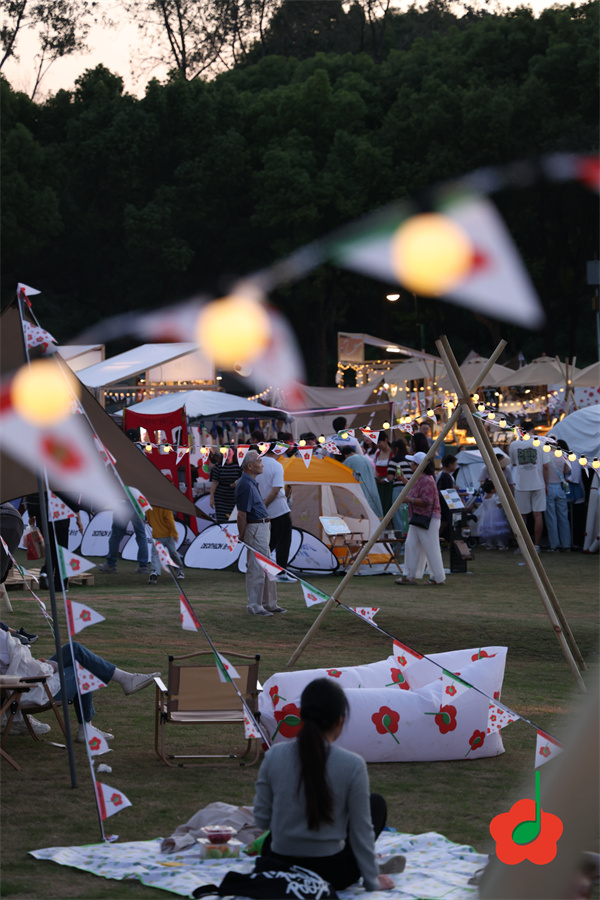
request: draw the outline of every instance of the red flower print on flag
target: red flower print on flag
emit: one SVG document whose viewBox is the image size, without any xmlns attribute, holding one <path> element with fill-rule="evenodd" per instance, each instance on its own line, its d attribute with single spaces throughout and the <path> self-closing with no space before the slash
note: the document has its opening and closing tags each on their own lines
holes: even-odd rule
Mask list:
<svg viewBox="0 0 600 900">
<path fill-rule="evenodd" d="M 484 650 L 479 649 L 477 653 L 472 656 L 472 661 L 476 661 L 483 658 L 494 658 L 497 654 L 489 654 Z"/>
<path fill-rule="evenodd" d="M 47 435 L 41 440 L 40 449 L 43 457 L 47 457 L 53 460 L 64 470 L 77 470 L 83 467 L 83 458 L 76 452 L 76 448 L 68 445 L 51 435 Z"/>
<path fill-rule="evenodd" d="M 407 662 L 406 658 L 404 656 L 400 656 L 397 660 L 400 666 L 406 666 Z"/>
<path fill-rule="evenodd" d="M 546 747 L 541 747 L 538 754 L 546 758 L 550 756 L 551 755 L 551 751 L 549 747 L 545 746 Z"/>
<path fill-rule="evenodd" d="M 375 726 L 378 733 L 383 734 L 389 733 L 398 745 L 399 742 L 395 735 L 398 730 L 400 714 L 386 706 L 382 706 L 377 713 L 374 713 L 371 718 Z"/>
<path fill-rule="evenodd" d="M 385 687 L 390 686 L 397 685 L 403 690 L 410 690 L 409 684 L 403 674 L 401 670 L 396 668 L 391 668 L 390 670 L 392 682 Z"/>
<path fill-rule="evenodd" d="M 86 609 L 80 613 L 80 618 L 84 621 L 90 621 L 91 619 L 91 613 Z"/>
<path fill-rule="evenodd" d="M 100 749 L 101 745 L 101 741 L 98 737 L 94 737 L 88 742 L 91 750 L 94 751 Z"/>
<path fill-rule="evenodd" d="M 122 799 L 121 795 L 115 792 L 111 797 L 110 799 L 112 803 L 116 806 L 117 806 L 121 805 L 122 801 Z"/>
<path fill-rule="evenodd" d="M 299 708 L 294 703 L 289 703 L 273 713 L 278 724 L 272 736 L 272 740 L 280 732 L 283 737 L 290 738 L 295 737 L 302 725 Z"/>
<path fill-rule="evenodd" d="M 332 677 L 338 678 L 341 677 L 342 673 L 340 670 L 334 669 L 328 669 L 326 673 Z"/>
<path fill-rule="evenodd" d="M 80 568 L 80 562 L 78 559 L 72 558 L 69 562 L 70 568 L 71 566 L 72 571 L 77 572 Z"/>
<path fill-rule="evenodd" d="M 473 734 L 469 740 L 470 748 L 465 755 L 466 756 L 472 751 L 478 749 L 483 746 L 486 736 L 485 732 L 480 731 L 476 729 Z"/>
</svg>

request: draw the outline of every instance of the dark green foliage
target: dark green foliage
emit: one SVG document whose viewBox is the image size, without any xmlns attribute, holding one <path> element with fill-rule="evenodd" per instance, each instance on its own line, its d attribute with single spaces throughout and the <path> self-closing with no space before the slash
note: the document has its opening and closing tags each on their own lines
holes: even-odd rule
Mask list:
<svg viewBox="0 0 600 900">
<path fill-rule="evenodd" d="M 140 100 L 124 94 L 122 80 L 101 66 L 84 74 L 73 92 L 63 91 L 37 106 L 2 82 L 3 242 L 2 299 L 6 303 L 20 280 L 43 290 L 36 307 L 44 325 L 62 341 L 100 318 L 128 308 L 155 307 L 201 291 L 224 292 L 233 278 L 255 270 L 379 206 L 483 166 L 505 163 L 554 151 L 592 151 L 598 147 L 597 0 L 578 7 L 545 10 L 538 18 L 522 9 L 500 15 L 471 12 L 458 20 L 446 2 L 432 0 L 422 12 L 413 9 L 374 21 L 373 4 L 285 3 L 242 64 L 208 82 L 175 77 L 163 85 L 153 80 Z M 483 319 L 445 303 L 419 298 L 418 309 L 428 351 L 439 333 L 449 333 L 458 356 L 473 347 L 487 354 L 501 336 L 509 340 L 509 352 L 577 354 L 580 366 L 593 360 L 594 324 L 584 265 L 597 249 L 597 197 L 580 184 L 539 184 L 501 191 L 495 197 L 549 315 L 546 329 L 539 336 Z M 414 346 L 421 345 L 412 296 L 401 291 L 401 302 L 385 309 L 388 285 L 326 266 L 301 282 L 278 290 L 273 299 L 288 315 L 301 340 L 311 380 L 330 380 L 338 329 L 373 333 Z"/>
</svg>

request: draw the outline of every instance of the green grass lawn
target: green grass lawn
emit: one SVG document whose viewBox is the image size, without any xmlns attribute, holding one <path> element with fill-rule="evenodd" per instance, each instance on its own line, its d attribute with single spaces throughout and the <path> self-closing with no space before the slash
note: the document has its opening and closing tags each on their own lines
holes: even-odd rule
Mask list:
<svg viewBox="0 0 600 900">
<path fill-rule="evenodd" d="M 354 578 L 341 599 L 349 605 L 379 605 L 378 625 L 424 654 L 494 644 L 509 647 L 502 700 L 539 726 L 564 739 L 568 719 L 581 697 L 522 557 L 479 550 L 469 566 L 473 574 L 453 575 L 442 589 L 398 587 L 390 576 Z M 27 851 L 43 847 L 97 843 L 100 837 L 90 773 L 84 747 L 75 745 L 78 787 L 71 789 L 67 753 L 48 742 L 63 738 L 48 712 L 41 717 L 52 724 L 52 731 L 37 744 L 27 737 L 10 738 L 6 747 L 23 767 L 19 773 L 2 760 L 2 845 L 1 896 L 16 898 L 79 898 L 164 897 L 164 893 L 136 884 L 109 881 L 28 857 Z M 239 805 L 252 804 L 257 767 L 241 767 L 234 762 L 217 767 L 180 769 L 166 767 L 154 754 L 154 688 L 126 698 L 118 687 L 111 685 L 97 694 L 95 725 L 114 732 L 113 751 L 102 759 L 114 770 L 101 778 L 127 795 L 133 806 L 105 821 L 106 832 L 127 841 L 166 836 L 208 802 L 219 800 Z M 488 828 L 491 817 L 509 808 L 525 777 L 533 777 L 535 730 L 519 721 L 501 732 L 506 752 L 499 757 L 451 762 L 370 764 L 371 788 L 385 795 L 389 809 L 388 824 L 408 833 L 435 831 L 487 853 L 493 847 Z M 119 666 L 138 671 L 167 670 L 167 657 L 206 648 L 204 637 L 180 629 L 178 592 L 168 576 L 148 587 L 145 577 L 132 574 L 136 563 L 120 562 L 118 576 L 97 574 L 94 587 L 72 587 L 69 598 L 87 603 L 107 620 L 78 634 L 80 641 Z M 261 681 L 283 669 L 320 610 L 306 608 L 299 585 L 278 585 L 279 600 L 289 614 L 266 619 L 246 615 L 244 581 L 240 573 L 187 570 L 183 588 L 218 650 L 261 654 Z M 585 679 L 597 678 L 598 604 L 598 557 L 558 554 L 543 556 L 543 561 L 588 668 Z M 391 651 L 390 641 L 342 609 L 334 609 L 298 661 L 295 668 L 350 665 L 384 659 Z M 45 657 L 53 652 L 52 637 L 34 601 L 26 593 L 10 591 L 14 614 L 2 612 L 5 622 L 41 634 L 34 655 Z M 185 747 L 242 746 L 239 729 L 176 729 L 175 734 Z M 340 579 L 336 576 L 309 578 L 317 587 L 331 593 Z"/>
</svg>

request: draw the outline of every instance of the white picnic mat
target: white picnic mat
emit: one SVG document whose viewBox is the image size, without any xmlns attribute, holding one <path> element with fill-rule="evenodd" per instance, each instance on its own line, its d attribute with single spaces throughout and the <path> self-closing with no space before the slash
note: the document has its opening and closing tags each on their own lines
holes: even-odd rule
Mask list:
<svg viewBox="0 0 600 900">
<path fill-rule="evenodd" d="M 183 897 L 191 897 L 194 890 L 202 885 L 219 884 L 227 871 L 250 872 L 255 862 L 247 857 L 237 860 L 199 860 L 197 848 L 167 855 L 160 852 L 161 837 L 154 840 L 123 843 L 106 843 L 77 847 L 56 847 L 30 851 L 35 858 L 49 860 L 106 878 L 121 880 L 136 879 L 143 884 L 168 891 Z M 396 900 L 476 900 L 477 888 L 466 884 L 474 872 L 486 864 L 488 858 L 467 846 L 453 843 L 438 833 L 415 835 L 386 831 L 377 839 L 376 849 L 381 863 L 396 852 L 407 856 L 405 872 L 392 876 L 397 887 L 392 891 L 370 892 L 369 897 Z M 361 886 L 357 885 L 337 893 L 342 900 L 368 896 Z"/>
</svg>

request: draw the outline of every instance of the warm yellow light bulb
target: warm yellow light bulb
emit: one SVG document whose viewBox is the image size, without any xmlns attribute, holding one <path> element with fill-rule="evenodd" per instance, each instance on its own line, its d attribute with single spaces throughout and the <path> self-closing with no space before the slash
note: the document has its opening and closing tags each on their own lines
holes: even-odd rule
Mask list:
<svg viewBox="0 0 600 900">
<path fill-rule="evenodd" d="M 349 437 L 348 432 L 343 432 L 341 435 L 342 439 L 347 439 Z"/>
<path fill-rule="evenodd" d="M 485 404 L 481 403 L 477 406 L 478 411 L 483 412 L 485 411 Z"/>
<path fill-rule="evenodd" d="M 494 412 L 490 412 L 488 415 L 488 418 L 491 420 L 495 420 L 495 414 Z"/>
<path fill-rule="evenodd" d="M 236 363 L 243 364 L 254 360 L 263 352 L 269 341 L 271 334 L 271 328 L 267 311 L 261 302 L 248 296 L 234 294 L 226 298 L 208 303 L 200 312 L 197 325 L 197 340 L 201 350 L 212 357 L 217 367 L 233 368 Z"/>
<path fill-rule="evenodd" d="M 530 439 L 530 437 L 529 433 L 525 432 L 522 437 L 523 441 L 529 441 Z"/>
<path fill-rule="evenodd" d="M 427 411 L 427 415 L 428 417 L 432 417 L 434 416 L 434 412 L 432 409 L 428 409 Z"/>
<path fill-rule="evenodd" d="M 473 401 L 476 402 L 479 400 L 479 395 L 478 393 L 474 393 L 472 396 Z"/>
<path fill-rule="evenodd" d="M 562 450 L 558 449 L 557 448 L 554 452 L 555 457 L 559 458 L 562 457 Z"/>
<path fill-rule="evenodd" d="M 595 470 L 596 469 L 600 468 L 600 460 L 599 460 L 596 458 L 593 459 L 592 466 Z"/>
<path fill-rule="evenodd" d="M 318 439 L 318 442 L 322 444 L 325 443 L 326 439 L 324 435 L 320 435 Z"/>
<path fill-rule="evenodd" d="M 220 448 L 220 451 L 222 455 L 226 455 L 228 452 L 228 447 L 223 446 L 223 447 Z"/>
<path fill-rule="evenodd" d="M 570 454 L 569 452 L 568 459 L 571 463 L 572 462 L 576 461 L 576 454 L 572 452 Z"/>
<path fill-rule="evenodd" d="M 383 429 L 386 430 L 390 428 L 390 423 L 386 421 L 386 422 L 383 423 Z"/>
<path fill-rule="evenodd" d="M 588 460 L 587 459 L 583 454 L 579 459 L 579 462 L 581 466 L 583 466 L 587 465 Z"/>
<path fill-rule="evenodd" d="M 541 443 L 539 438 L 535 437 L 532 442 L 533 446 L 537 447 L 540 446 L 540 442 Z M 544 449 L 545 451 L 546 447 L 544 447 Z"/>
<path fill-rule="evenodd" d="M 546 443 L 543 448 L 543 452 L 548 453 L 552 450 L 551 449 L 550 445 Z M 539 441 L 538 442 L 539 444 Z"/>
<path fill-rule="evenodd" d="M 29 365 L 21 367 L 16 374 L 11 385 L 11 398 L 15 411 L 24 419 L 36 426 L 47 426 L 61 421 L 71 414 L 73 400 L 76 395 L 76 384 L 71 384 L 57 364 L 50 360 L 38 360 Z"/>
<path fill-rule="evenodd" d="M 261 453 L 265 453 L 267 450 L 269 446 L 269 445 L 265 443 L 261 443 L 258 445 L 261 452 Z"/>
<path fill-rule="evenodd" d="M 300 439 L 302 440 L 299 440 L 298 444 L 300 447 L 304 447 L 306 444 L 306 440 L 304 439 Z"/>
<path fill-rule="evenodd" d="M 499 421 L 499 423 L 500 427 L 505 428 L 507 427 L 507 422 L 505 418 L 501 418 Z"/>
<path fill-rule="evenodd" d="M 410 290 L 416 293 L 434 296 L 450 291 L 465 279 L 472 266 L 473 252 L 471 243 L 467 235 L 456 223 L 446 216 L 436 213 L 426 213 L 413 216 L 400 226 L 392 237 L 391 248 L 391 266 L 398 279 Z"/>
</svg>

